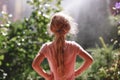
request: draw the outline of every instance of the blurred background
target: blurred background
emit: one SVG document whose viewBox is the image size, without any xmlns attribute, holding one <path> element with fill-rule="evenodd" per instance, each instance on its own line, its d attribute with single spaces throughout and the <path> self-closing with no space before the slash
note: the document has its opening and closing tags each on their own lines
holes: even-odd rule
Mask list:
<svg viewBox="0 0 120 80">
<path fill-rule="evenodd" d="M 112 28 L 110 20 L 110 16 L 113 12 L 112 7 L 112 5 L 113 7 L 116 1 L 114 0 L 112 1 L 108 0 L 104 1 L 96 0 L 86 0 L 82 1 L 80 0 L 76 1 L 72 0 L 71 1 L 67 0 L 62 0 L 60 5 L 64 9 L 62 10 L 68 13 L 68 14 L 72 16 L 77 23 L 78 25 L 79 33 L 76 38 L 73 38 L 76 40 L 83 46 L 86 48 L 89 47 L 94 46 L 100 42 L 98 40 L 99 36 L 105 37 L 104 38 L 105 40 L 110 43 L 111 37 L 112 39 L 111 32 Z M 31 0 L 12 0 L 14 1 L 6 0 L 1 0 L 0 3 L 0 10 L 12 15 L 12 21 L 22 20 L 26 17 L 27 18 L 29 17 L 32 11 L 32 9 L 30 5 L 25 2 L 29 1 Z M 85 44 L 87 43 L 85 42 L 91 42 L 89 43 Z M 55 2 L 54 0 L 53 3 Z"/>
<path fill-rule="evenodd" d="M 95 60 L 93 65 L 92 65 L 90 69 L 89 69 L 76 79 L 77 80 L 120 80 L 120 0 L 76 0 L 78 1 L 72 0 L 20 0 L 0 0 L 0 80 L 44 80 L 44 79 L 36 74 L 33 70 L 31 66 L 32 61 L 43 43 L 48 42 L 52 40 L 52 37 L 48 35 L 47 28 L 47 24 L 49 23 L 51 15 L 57 12 L 63 11 L 73 17 L 77 24 L 77 29 L 79 32 L 73 35 L 69 35 L 67 39 L 70 40 L 74 40 L 77 42 L 93 56 Z M 46 59 L 44 61 L 41 66 L 47 71 L 49 71 L 49 67 Z M 82 60 L 78 58 L 75 67 L 78 68 L 82 62 Z"/>
</svg>

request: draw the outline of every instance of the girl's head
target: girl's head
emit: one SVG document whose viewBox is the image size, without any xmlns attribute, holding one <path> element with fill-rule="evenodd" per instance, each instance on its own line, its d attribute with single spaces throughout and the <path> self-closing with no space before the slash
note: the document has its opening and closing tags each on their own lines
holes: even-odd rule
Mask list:
<svg viewBox="0 0 120 80">
<path fill-rule="evenodd" d="M 71 19 L 73 19 L 68 16 L 62 13 L 58 13 L 54 14 L 51 20 L 50 26 L 50 30 L 57 36 L 63 36 L 69 32 L 71 28 L 70 21 Z"/>
</svg>

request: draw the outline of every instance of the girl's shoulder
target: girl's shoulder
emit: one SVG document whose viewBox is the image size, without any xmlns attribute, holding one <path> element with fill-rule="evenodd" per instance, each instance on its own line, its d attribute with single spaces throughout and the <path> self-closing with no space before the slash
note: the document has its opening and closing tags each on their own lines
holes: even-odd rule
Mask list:
<svg viewBox="0 0 120 80">
<path fill-rule="evenodd" d="M 47 42 L 43 44 L 42 45 L 39 51 L 44 52 L 44 53 L 48 50 L 48 46 L 52 43 L 51 42 Z"/>
<path fill-rule="evenodd" d="M 75 41 L 66 41 L 66 43 L 72 46 L 81 46 Z"/>
<path fill-rule="evenodd" d="M 43 44 L 42 43 L 41 49 L 46 49 L 51 43 L 52 42 L 47 42 Z"/>
<path fill-rule="evenodd" d="M 53 47 L 53 42 L 47 42 L 43 44 L 43 47 L 50 48 L 48 47 Z"/>
<path fill-rule="evenodd" d="M 68 47 L 69 46 L 71 48 L 76 50 L 77 49 L 81 49 L 80 43 L 79 45 L 76 41 L 66 41 Z"/>
<path fill-rule="evenodd" d="M 47 42 L 42 45 L 43 46 L 48 46 L 52 44 L 52 42 Z"/>
</svg>

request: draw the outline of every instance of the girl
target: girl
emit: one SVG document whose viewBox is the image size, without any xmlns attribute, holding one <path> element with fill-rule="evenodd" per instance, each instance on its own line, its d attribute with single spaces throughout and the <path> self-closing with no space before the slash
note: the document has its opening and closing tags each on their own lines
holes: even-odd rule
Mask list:
<svg viewBox="0 0 120 80">
<path fill-rule="evenodd" d="M 61 13 L 56 13 L 52 18 L 50 24 L 50 29 L 53 33 L 55 37 L 55 38 L 52 42 L 46 43 L 42 46 L 41 50 L 39 51 L 32 64 L 33 69 L 40 75 L 46 79 L 44 80 L 75 80 L 75 76 L 76 77 L 79 75 L 89 67 L 93 61 L 93 59 L 80 45 L 73 41 L 66 41 L 65 38 L 66 35 L 70 30 L 72 26 L 71 25 L 70 18 L 67 16 Z M 50 68 L 50 73 L 45 72 L 40 65 L 45 58 L 47 58 Z M 75 65 L 77 55 L 83 59 L 84 61 L 84 62 L 76 71 L 74 67 Z"/>
</svg>

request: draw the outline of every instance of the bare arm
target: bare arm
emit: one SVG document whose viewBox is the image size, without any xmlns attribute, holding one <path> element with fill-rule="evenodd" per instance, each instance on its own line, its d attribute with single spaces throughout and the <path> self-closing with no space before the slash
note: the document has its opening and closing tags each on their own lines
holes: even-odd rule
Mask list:
<svg viewBox="0 0 120 80">
<path fill-rule="evenodd" d="M 87 69 L 91 64 L 92 64 L 93 60 L 92 56 L 83 49 L 81 48 L 82 49 L 77 52 L 80 54 L 78 54 L 82 59 L 83 57 L 84 63 L 76 70 L 75 71 L 75 76 L 77 76 Z"/>
<path fill-rule="evenodd" d="M 43 54 L 38 54 L 33 61 L 32 66 L 35 71 L 41 76 L 45 78 L 45 80 L 50 80 L 51 75 L 45 72 L 44 69 L 41 68 L 40 65 L 44 59 L 45 58 Z"/>
</svg>

